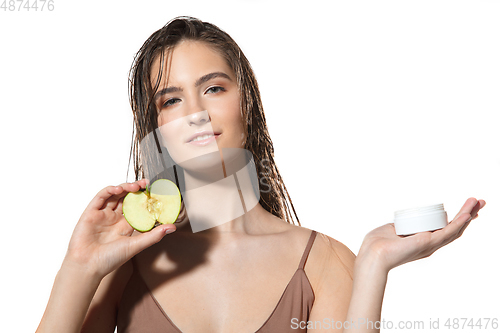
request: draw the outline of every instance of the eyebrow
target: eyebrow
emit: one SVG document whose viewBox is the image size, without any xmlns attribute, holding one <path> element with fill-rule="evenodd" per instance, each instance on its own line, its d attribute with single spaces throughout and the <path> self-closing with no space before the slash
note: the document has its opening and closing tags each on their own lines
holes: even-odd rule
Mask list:
<svg viewBox="0 0 500 333">
<path fill-rule="evenodd" d="M 201 77 L 196 81 L 194 86 L 197 87 L 210 80 L 214 78 L 221 77 L 225 78 L 231 81 L 232 81 L 230 77 L 226 74 L 222 72 L 212 72 Z M 159 91 L 155 94 L 155 100 L 156 100 L 160 97 L 166 94 L 175 92 L 184 91 L 179 87 L 172 86 L 163 89 Z"/>
</svg>

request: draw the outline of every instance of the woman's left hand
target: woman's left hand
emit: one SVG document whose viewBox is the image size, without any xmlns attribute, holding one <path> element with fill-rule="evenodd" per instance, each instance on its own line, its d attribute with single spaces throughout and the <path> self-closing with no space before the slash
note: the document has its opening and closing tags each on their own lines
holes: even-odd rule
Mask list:
<svg viewBox="0 0 500 333">
<path fill-rule="evenodd" d="M 387 273 L 393 268 L 408 262 L 428 257 L 438 249 L 460 237 L 467 227 L 472 219 L 477 218 L 479 210 L 485 206 L 486 202 L 483 200 L 478 200 L 474 198 L 469 198 L 455 217 L 447 226 L 439 230 L 423 232 L 408 236 L 398 236 L 395 232 L 395 228 L 393 223 L 389 223 L 373 230 L 366 235 L 360 249 L 357 259 L 357 261 L 362 261 L 366 259 L 371 262 L 375 259 Z"/>
</svg>

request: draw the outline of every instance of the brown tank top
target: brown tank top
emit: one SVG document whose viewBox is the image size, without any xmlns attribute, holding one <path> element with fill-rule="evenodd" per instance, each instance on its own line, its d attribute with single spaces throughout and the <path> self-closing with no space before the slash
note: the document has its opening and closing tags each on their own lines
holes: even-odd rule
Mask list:
<svg viewBox="0 0 500 333">
<path fill-rule="evenodd" d="M 182 333 L 163 310 L 150 291 L 138 272 L 135 268 L 124 291 L 117 313 L 117 333 Z M 263 333 L 278 332 L 282 333 L 289 332 L 306 332 L 306 328 L 300 330 L 300 322 L 308 322 L 310 313 L 314 300 L 314 293 L 304 270 L 305 263 L 316 236 L 316 231 L 313 230 L 303 254 L 298 268 L 286 287 L 282 295 L 273 311 L 265 322 L 256 332 Z"/>
</svg>

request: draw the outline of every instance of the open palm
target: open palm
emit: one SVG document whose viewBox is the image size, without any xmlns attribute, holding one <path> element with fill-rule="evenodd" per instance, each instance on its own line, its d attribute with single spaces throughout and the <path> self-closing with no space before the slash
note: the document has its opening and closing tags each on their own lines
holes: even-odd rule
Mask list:
<svg viewBox="0 0 500 333">
<path fill-rule="evenodd" d="M 377 257 L 387 271 L 402 264 L 430 256 L 438 249 L 460 237 L 471 221 L 477 217 L 479 210 L 485 206 L 486 202 L 483 200 L 478 200 L 474 198 L 469 198 L 455 217 L 447 226 L 441 229 L 433 231 L 422 232 L 409 236 L 398 236 L 395 232 L 395 228 L 393 223 L 389 223 L 373 230 L 366 235 L 359 252 L 358 256 L 366 255 L 369 252 Z"/>
</svg>

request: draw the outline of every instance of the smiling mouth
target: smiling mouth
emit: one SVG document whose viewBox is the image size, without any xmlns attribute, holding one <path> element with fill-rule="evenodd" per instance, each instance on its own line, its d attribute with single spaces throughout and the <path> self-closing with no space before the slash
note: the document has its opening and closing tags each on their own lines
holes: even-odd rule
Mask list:
<svg viewBox="0 0 500 333">
<path fill-rule="evenodd" d="M 206 134 L 202 134 L 195 137 L 186 143 L 197 146 L 203 146 L 208 145 L 216 141 L 216 139 L 221 135 L 218 133 L 208 133 Z"/>
<path fill-rule="evenodd" d="M 214 134 L 209 134 L 205 135 L 201 135 L 196 137 L 190 141 L 188 142 L 195 142 L 205 140 L 209 138 L 214 137 Z"/>
</svg>

